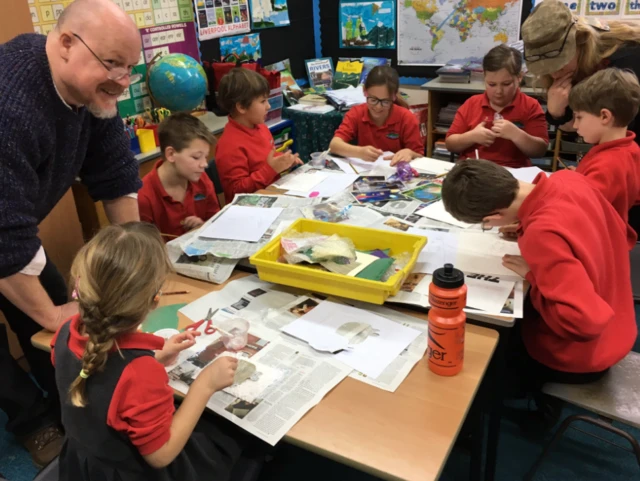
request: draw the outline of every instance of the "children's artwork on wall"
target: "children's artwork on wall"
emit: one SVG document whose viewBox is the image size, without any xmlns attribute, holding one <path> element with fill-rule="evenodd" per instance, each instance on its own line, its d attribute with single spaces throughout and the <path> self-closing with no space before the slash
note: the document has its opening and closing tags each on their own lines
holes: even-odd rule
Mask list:
<svg viewBox="0 0 640 481">
<path fill-rule="evenodd" d="M 199 39 L 202 40 L 221 37 L 250 31 L 249 9 L 248 0 L 196 0 L 197 20 L 199 32 Z"/>
<path fill-rule="evenodd" d="M 358 48 L 391 49 L 396 47 L 396 39 L 395 0 L 385 0 L 381 1 L 341 1 L 339 14 L 340 28 L 340 44 L 342 48 Z"/>
<path fill-rule="evenodd" d="M 287 0 L 251 0 L 251 7 L 252 29 L 260 29 L 286 26 L 290 25 L 288 10 Z"/>
<path fill-rule="evenodd" d="M 258 33 L 251 33 L 253 34 L 241 35 L 220 39 L 220 46 L 221 58 L 225 61 L 235 62 L 260 59 L 262 56 L 260 37 Z"/>
</svg>

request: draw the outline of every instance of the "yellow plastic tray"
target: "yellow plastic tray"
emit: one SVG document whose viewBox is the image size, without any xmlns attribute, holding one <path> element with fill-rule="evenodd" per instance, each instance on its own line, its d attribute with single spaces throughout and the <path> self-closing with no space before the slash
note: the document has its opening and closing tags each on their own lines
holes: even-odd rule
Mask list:
<svg viewBox="0 0 640 481">
<path fill-rule="evenodd" d="M 310 291 L 354 299 L 376 304 L 383 304 L 388 297 L 398 293 L 405 279 L 415 266 L 419 254 L 428 241 L 426 237 L 396 232 L 304 219 L 298 219 L 287 229 L 302 232 L 310 232 L 331 235 L 335 234 L 352 240 L 357 250 L 389 249 L 392 257 L 409 252 L 412 258 L 403 269 L 384 282 L 367 280 L 313 269 L 308 266 L 292 265 L 276 262 L 281 254 L 281 238 L 286 232 L 276 237 L 250 258 L 250 262 L 257 267 L 259 278 L 265 281 L 310 290 Z"/>
</svg>

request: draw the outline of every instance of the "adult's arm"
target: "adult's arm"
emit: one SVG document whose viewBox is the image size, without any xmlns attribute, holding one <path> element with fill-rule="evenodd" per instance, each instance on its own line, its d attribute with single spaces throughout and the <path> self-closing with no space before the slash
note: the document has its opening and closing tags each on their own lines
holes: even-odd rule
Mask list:
<svg viewBox="0 0 640 481">
<path fill-rule="evenodd" d="M 21 273 L 34 260 L 42 245 L 37 235 L 38 219 L 35 212 L 36 197 L 39 189 L 38 177 L 35 169 L 40 155 L 39 144 L 31 126 L 24 124 L 27 117 L 14 114 L 11 108 L 3 108 L 0 100 L 0 109 L 3 113 L 3 131 L 0 137 L 0 150 L 2 157 L 0 164 L 0 293 L 18 308 L 42 326 L 50 330 L 55 331 L 65 312 L 71 312 L 72 306 L 66 308 L 56 307 L 42 286 L 38 278 L 41 268 L 33 274 Z"/>
<path fill-rule="evenodd" d="M 103 201 L 103 203 L 106 215 L 111 224 L 123 224 L 129 222 L 133 222 L 140 221 L 140 217 L 137 199 L 127 195 L 116 199 Z"/>
</svg>

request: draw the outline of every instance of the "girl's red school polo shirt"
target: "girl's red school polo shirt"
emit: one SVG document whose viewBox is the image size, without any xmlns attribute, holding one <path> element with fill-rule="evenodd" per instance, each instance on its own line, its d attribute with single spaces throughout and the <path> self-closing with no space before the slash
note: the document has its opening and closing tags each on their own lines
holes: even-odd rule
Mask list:
<svg viewBox="0 0 640 481">
<path fill-rule="evenodd" d="M 513 102 L 500 111 L 501 116 L 523 130 L 530 135 L 541 138 L 548 142 L 548 127 L 544 113 L 538 101 L 518 90 Z M 491 106 L 487 94 L 483 93 L 471 97 L 458 109 L 453 122 L 447 133 L 447 137 L 454 134 L 463 134 L 473 129 L 484 121 L 487 128 L 491 128 L 496 112 Z M 476 148 L 480 158 L 492 161 L 503 166 L 517 168 L 531 166 L 531 160 L 510 140 L 499 138 L 488 148 L 477 144 L 459 154 L 459 159 L 474 158 Z"/>
<path fill-rule="evenodd" d="M 407 148 L 418 153 L 424 153 L 424 144 L 421 137 L 417 118 L 407 109 L 397 105 L 392 105 L 389 115 L 385 123 L 379 127 L 370 119 L 367 103 L 352 107 L 345 116 L 341 125 L 334 135 L 346 142 L 357 140 L 357 146 L 366 146 L 371 145 L 386 152 L 394 152 Z"/>
</svg>

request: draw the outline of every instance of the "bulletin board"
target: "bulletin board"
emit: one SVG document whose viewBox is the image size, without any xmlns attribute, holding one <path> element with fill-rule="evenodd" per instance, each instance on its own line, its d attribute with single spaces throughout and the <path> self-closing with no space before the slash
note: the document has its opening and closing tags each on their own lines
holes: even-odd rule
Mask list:
<svg viewBox="0 0 640 481">
<path fill-rule="evenodd" d="M 153 106 L 146 87 L 146 77 L 147 65 L 156 54 L 183 53 L 200 61 L 200 56 L 194 22 L 194 13 L 192 0 L 111 0 L 131 16 L 130 17 L 140 30 L 143 47 L 138 63 L 133 72 L 143 74 L 143 80 L 125 90 L 118 102 L 118 109 L 121 116 L 125 117 L 137 114 Z M 62 12 L 73 0 L 26 0 L 29 4 L 34 30 L 38 33 L 47 34 L 53 30 Z"/>
</svg>

